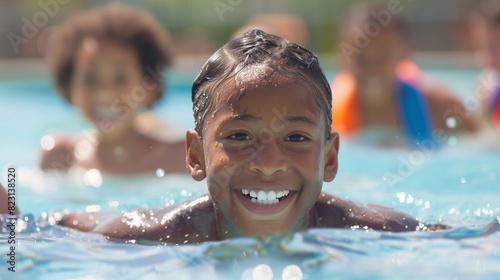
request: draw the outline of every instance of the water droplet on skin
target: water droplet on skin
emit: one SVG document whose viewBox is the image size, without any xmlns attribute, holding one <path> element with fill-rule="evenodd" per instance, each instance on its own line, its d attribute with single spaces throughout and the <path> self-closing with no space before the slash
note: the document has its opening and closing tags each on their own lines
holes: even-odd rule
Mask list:
<svg viewBox="0 0 500 280">
<path fill-rule="evenodd" d="M 160 178 L 164 177 L 165 175 L 165 171 L 163 169 L 159 168 L 157 169 L 156 170 L 156 176 Z"/>
<path fill-rule="evenodd" d="M 452 117 L 450 117 L 446 119 L 446 126 L 449 128 L 456 128 L 457 124 L 457 122 L 456 118 Z"/>
</svg>

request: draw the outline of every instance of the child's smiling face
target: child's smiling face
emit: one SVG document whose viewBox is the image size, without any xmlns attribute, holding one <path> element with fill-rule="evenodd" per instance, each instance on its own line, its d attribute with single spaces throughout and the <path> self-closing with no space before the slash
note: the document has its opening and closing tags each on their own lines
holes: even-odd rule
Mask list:
<svg viewBox="0 0 500 280">
<path fill-rule="evenodd" d="M 71 102 L 81 110 L 84 116 L 94 124 L 109 140 L 122 138 L 132 127 L 133 120 L 138 109 L 150 102 L 151 94 L 142 86 L 143 73 L 138 55 L 133 47 L 113 40 L 105 40 L 99 41 L 88 38 L 83 41 L 77 53 L 75 60 L 74 72 L 71 87 Z"/>
<path fill-rule="evenodd" d="M 199 141 L 193 130 L 188 138 L 188 162 L 198 162 L 199 166 L 191 171 L 194 179 L 202 179 L 206 174 L 210 194 L 216 204 L 222 233 L 228 232 L 226 237 L 244 234 L 252 235 L 286 232 L 306 228 L 314 217 L 314 212 L 310 210 L 316 202 L 321 191 L 323 181 L 332 181 L 336 174 L 337 165 L 338 135 L 333 133 L 329 140 L 325 134 L 327 124 L 323 112 L 318 105 L 312 90 L 304 86 L 304 82 L 295 80 L 256 66 L 245 70 L 236 77 L 236 82 L 229 82 L 222 86 L 214 98 L 216 103 L 213 113 L 205 119 L 203 139 Z M 199 152 L 192 153 L 193 142 L 200 144 Z"/>
</svg>

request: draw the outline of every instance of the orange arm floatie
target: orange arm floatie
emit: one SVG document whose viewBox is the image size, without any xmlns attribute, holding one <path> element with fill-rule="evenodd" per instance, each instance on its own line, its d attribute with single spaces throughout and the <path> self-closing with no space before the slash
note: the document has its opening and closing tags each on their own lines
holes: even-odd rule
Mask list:
<svg viewBox="0 0 500 280">
<path fill-rule="evenodd" d="M 336 75 L 331 84 L 333 98 L 332 131 L 336 131 L 345 136 L 355 132 L 361 128 L 360 112 L 356 92 L 356 84 L 354 76 L 350 72 L 344 71 Z"/>
<path fill-rule="evenodd" d="M 340 71 L 335 77 L 331 84 L 331 88 L 333 97 L 332 116 L 332 131 L 336 131 L 345 136 L 351 135 L 362 128 L 361 117 L 361 112 L 359 108 L 359 103 L 357 93 L 357 89 L 355 77 L 349 71 Z M 423 74 L 420 68 L 412 61 L 408 59 L 404 59 L 399 61 L 395 69 L 396 75 L 399 79 L 413 85 L 418 88 L 420 88 L 423 80 Z"/>
</svg>

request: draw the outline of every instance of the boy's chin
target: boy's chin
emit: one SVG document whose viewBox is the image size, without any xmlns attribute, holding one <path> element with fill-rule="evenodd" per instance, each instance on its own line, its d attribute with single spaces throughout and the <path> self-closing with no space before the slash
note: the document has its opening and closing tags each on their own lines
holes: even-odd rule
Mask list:
<svg viewBox="0 0 500 280">
<path fill-rule="evenodd" d="M 252 236 L 256 237 L 264 235 L 280 235 L 290 233 L 292 228 L 290 225 L 280 224 L 273 221 L 253 220 L 247 224 L 252 226 L 245 226 L 240 230 L 247 236 Z"/>
</svg>

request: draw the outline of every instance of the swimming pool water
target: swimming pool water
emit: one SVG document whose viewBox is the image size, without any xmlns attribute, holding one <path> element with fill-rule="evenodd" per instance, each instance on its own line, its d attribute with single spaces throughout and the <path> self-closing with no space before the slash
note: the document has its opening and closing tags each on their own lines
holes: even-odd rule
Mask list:
<svg viewBox="0 0 500 280">
<path fill-rule="evenodd" d="M 48 225 L 41 217 L 47 213 L 64 209 L 117 212 L 126 209 L 175 203 L 206 192 L 204 182 L 196 182 L 186 175 L 168 175 L 160 177 L 153 173 L 130 178 L 93 174 L 94 181 L 84 180 L 85 172 L 76 171 L 64 176 L 43 174 L 36 168 L 41 136 L 47 133 L 75 133 L 89 126 L 75 110 L 55 94 L 47 80 L 0 80 L 1 112 L 0 163 L 4 177 L 6 165 L 15 164 L 19 173 L 17 200 L 24 214 L 30 213 L 24 229 L 16 234 L 16 274 L 7 270 L 8 246 L 5 233 L 0 234 L 0 279 L 252 279 L 254 274 L 279 279 L 284 275 L 296 273 L 298 268 L 305 279 L 500 279 L 500 186 L 500 151 L 458 138 L 436 151 L 405 151 L 397 149 L 382 150 L 341 142 L 339 174 L 334 182 L 325 184 L 324 190 L 352 200 L 382 204 L 407 212 L 427 223 L 441 222 L 453 226 L 454 230 L 438 232 L 387 233 L 345 229 L 316 229 L 286 237 L 276 237 L 265 239 L 243 238 L 195 245 L 173 246 L 150 246 L 108 240 L 99 235 L 78 232 L 62 227 Z M 169 81 L 169 94 L 154 108 L 159 117 L 174 123 L 182 131 L 192 126 L 190 87 L 193 76 L 171 75 Z M 435 71 L 429 73 L 446 82 L 463 98 L 473 93 L 476 71 Z"/>
</svg>

